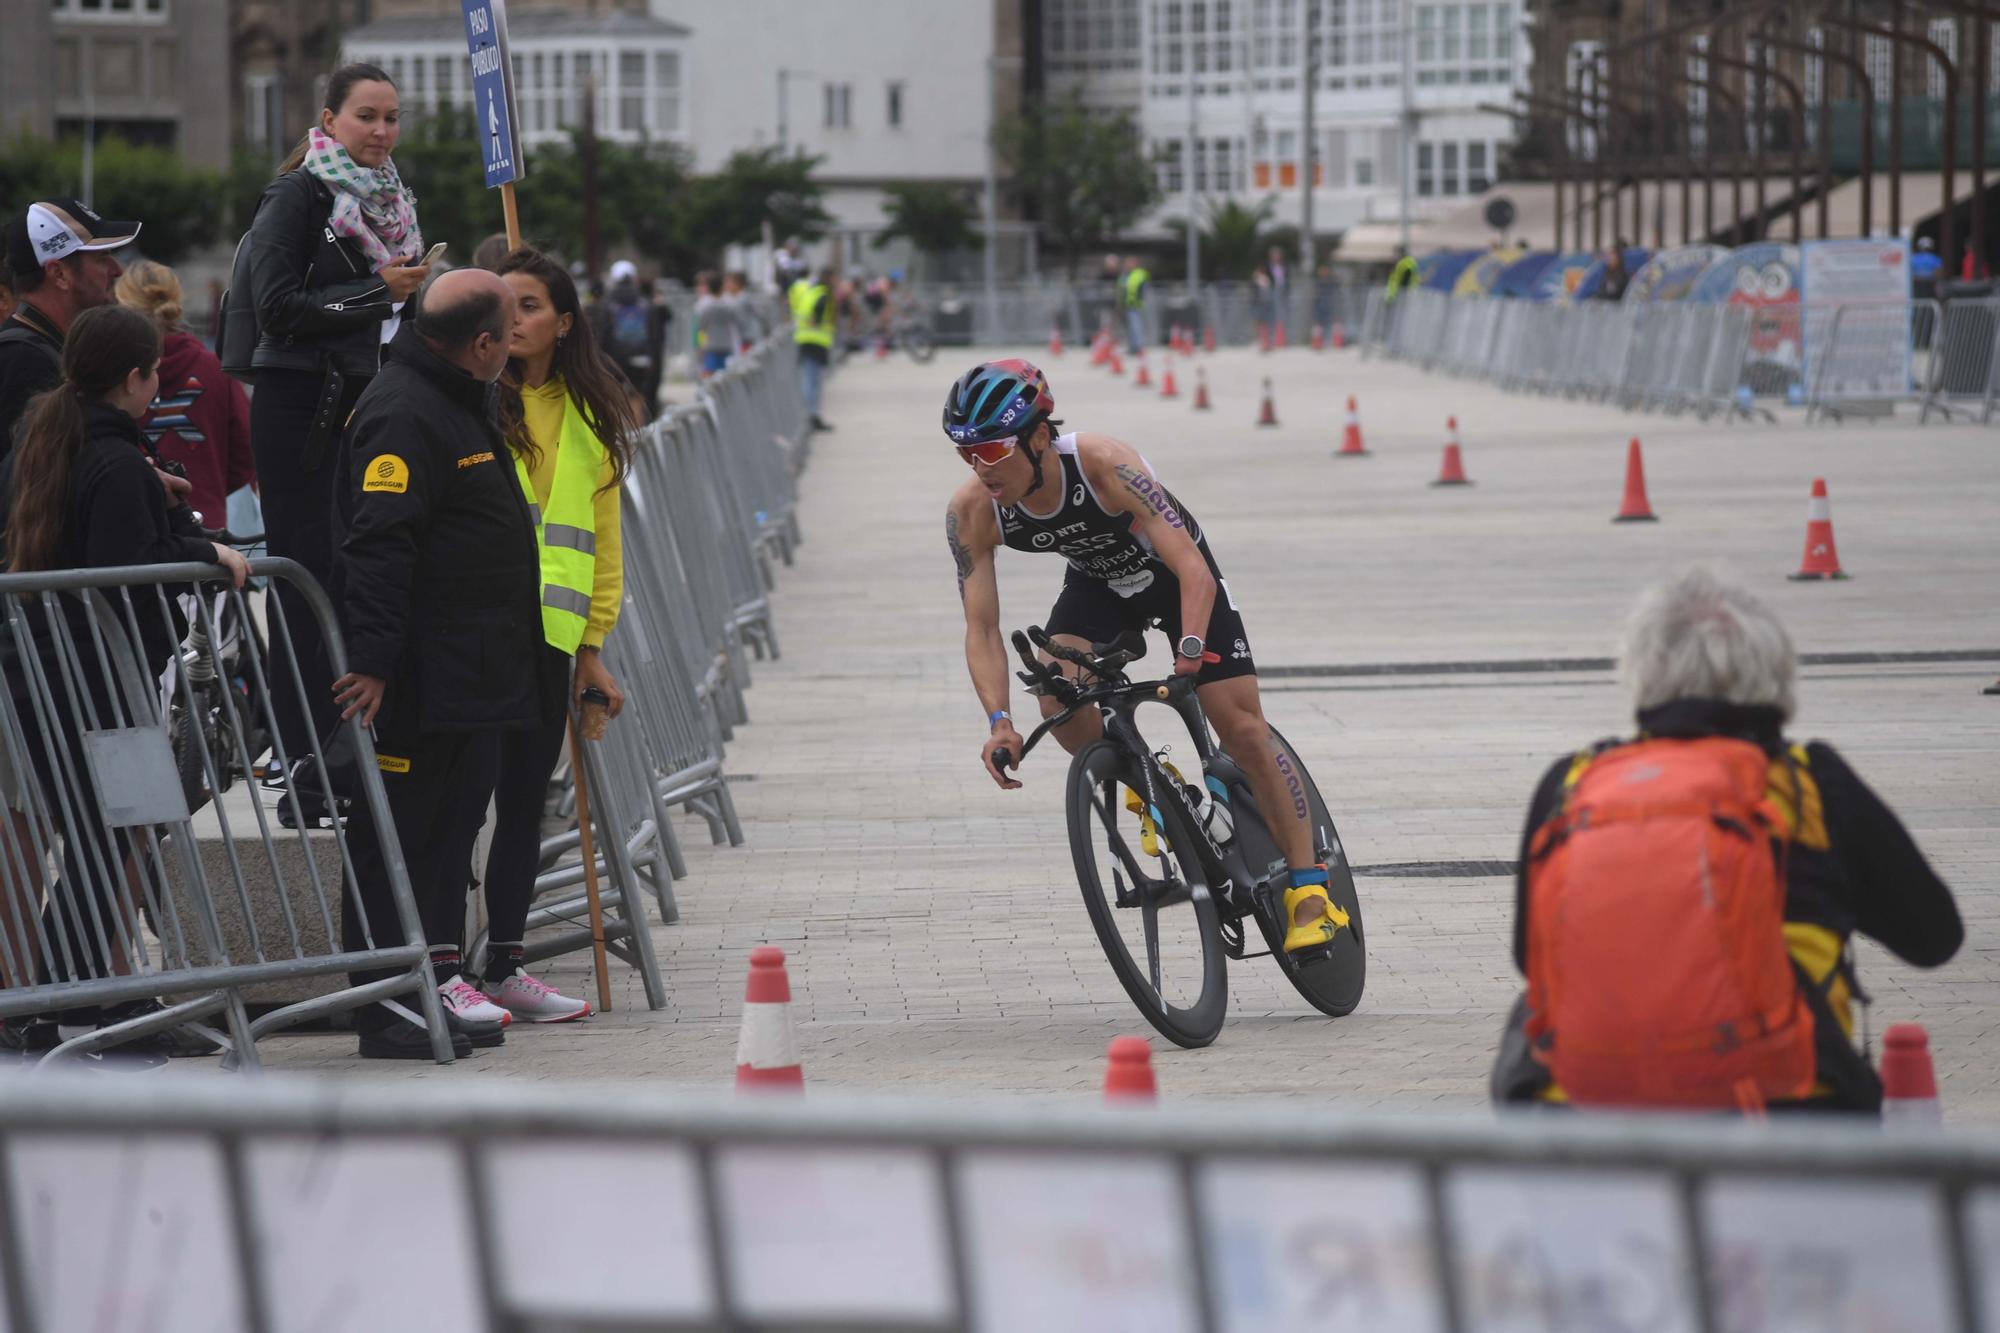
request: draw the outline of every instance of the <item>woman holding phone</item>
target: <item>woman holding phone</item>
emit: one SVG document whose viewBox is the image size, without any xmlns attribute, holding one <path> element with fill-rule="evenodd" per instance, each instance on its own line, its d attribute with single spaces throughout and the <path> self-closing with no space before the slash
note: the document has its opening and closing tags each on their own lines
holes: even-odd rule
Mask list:
<svg viewBox="0 0 2000 1333">
<path fill-rule="evenodd" d="M 338 436 L 361 392 L 379 368 L 383 326 L 430 272 L 413 200 L 390 159 L 400 132 L 399 96 L 390 76 L 376 65 L 348 64 L 330 76 L 321 114 L 265 190 L 249 234 L 250 272 L 260 334 L 252 360 L 256 388 L 251 407 L 251 437 L 271 555 L 293 558 L 324 584 L 332 566 L 330 526 Z M 304 716 L 293 689 L 278 689 L 276 713 L 286 753 L 296 759 L 331 731 L 335 719 L 329 667 L 321 634 L 303 600 L 282 587 L 289 635 L 310 713 Z M 326 812 L 313 784 L 300 790 L 309 818 Z M 280 660 L 278 680 L 290 679 Z M 286 636 L 273 636 L 276 652 Z"/>
</svg>

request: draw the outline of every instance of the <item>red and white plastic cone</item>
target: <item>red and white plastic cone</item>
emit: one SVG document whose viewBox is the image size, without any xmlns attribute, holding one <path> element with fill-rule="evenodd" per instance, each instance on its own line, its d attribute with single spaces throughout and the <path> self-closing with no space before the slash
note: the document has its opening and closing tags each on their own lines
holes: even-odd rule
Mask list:
<svg viewBox="0 0 2000 1333">
<path fill-rule="evenodd" d="M 774 946 L 760 946 L 752 951 L 736 1058 L 736 1089 L 803 1090 L 804 1080 L 790 1006 L 791 997 L 783 950 Z"/>
<path fill-rule="evenodd" d="M 1178 396 L 1178 390 L 1172 362 L 1169 358 L 1164 365 L 1160 386 L 1160 397 L 1164 399 L 1171 399 Z"/>
<path fill-rule="evenodd" d="M 1640 441 L 1635 437 L 1629 441 L 1624 494 L 1619 512 L 1614 517 L 1613 522 L 1657 522 L 1657 517 L 1651 509 L 1646 489 Z"/>
<path fill-rule="evenodd" d="M 1064 348 L 1060 325 L 1052 325 L 1049 342 L 1048 351 L 1051 357 L 1061 357 L 1064 352 Z"/>
<path fill-rule="evenodd" d="M 1152 1065 L 1150 1044 L 1145 1038 L 1136 1036 L 1121 1036 L 1113 1039 L 1109 1046 L 1103 1086 L 1104 1099 L 1109 1103 L 1126 1103 L 1157 1100 L 1157 1083 Z"/>
<path fill-rule="evenodd" d="M 1203 336 L 1203 351 L 1213 353 L 1216 349 L 1216 338 L 1214 329 L 1212 325 L 1204 327 Z"/>
<path fill-rule="evenodd" d="M 1905 1023 L 1890 1026 L 1884 1035 L 1880 1072 L 1884 1090 L 1883 1117 L 1885 1122 L 1921 1127 L 1941 1125 L 1942 1117 L 1934 1067 L 1925 1029 L 1921 1024 Z"/>
<path fill-rule="evenodd" d="M 1193 402 L 1193 409 L 1198 410 L 1210 410 L 1212 405 L 1209 396 L 1208 389 L 1205 378 L 1205 369 L 1197 366 L 1197 387 Z"/>
<path fill-rule="evenodd" d="M 1343 323 L 1337 322 L 1333 326 L 1331 340 L 1332 350 L 1343 350 L 1347 344 Z"/>
<path fill-rule="evenodd" d="M 1335 457 L 1367 457 L 1368 453 L 1364 446 L 1358 415 L 1357 399 L 1351 395 L 1347 401 L 1346 413 L 1341 446 L 1335 453 Z"/>
<path fill-rule="evenodd" d="M 1132 387 L 1143 389 L 1151 387 L 1152 383 L 1145 354 L 1141 353 L 1137 361 L 1137 368 Z"/>
<path fill-rule="evenodd" d="M 1440 475 L 1430 484 L 1434 487 L 1451 486 L 1466 486 L 1472 484 L 1464 469 L 1457 420 L 1452 416 L 1448 421 L 1448 439 L 1445 443 Z"/>
<path fill-rule="evenodd" d="M 1827 486 L 1824 478 L 1815 478 L 1809 500 L 1806 540 L 1802 564 L 1798 571 L 1788 576 L 1792 581 L 1821 581 L 1844 580 L 1850 577 L 1841 569 L 1835 544 Z"/>
<path fill-rule="evenodd" d="M 1323 326 L 1317 323 L 1312 326 L 1311 341 L 1312 350 L 1316 352 L 1324 350 L 1325 346 L 1325 334 Z"/>
<path fill-rule="evenodd" d="M 1279 424 L 1276 416 L 1272 384 L 1269 377 L 1264 377 L 1262 384 L 1262 396 L 1259 414 L 1256 424 L 1260 427 L 1274 427 Z"/>
</svg>

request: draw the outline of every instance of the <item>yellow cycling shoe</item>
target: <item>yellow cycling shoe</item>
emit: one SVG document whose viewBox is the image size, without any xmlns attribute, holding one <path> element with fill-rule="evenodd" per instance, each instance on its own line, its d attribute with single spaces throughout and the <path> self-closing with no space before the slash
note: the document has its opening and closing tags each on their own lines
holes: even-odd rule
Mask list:
<svg viewBox="0 0 2000 1333">
<path fill-rule="evenodd" d="M 1289 924 L 1283 948 L 1288 953 L 1332 944 L 1341 928 L 1348 927 L 1350 918 L 1347 912 L 1331 903 L 1325 884 L 1310 884 L 1287 889 L 1283 902 L 1286 922 L 1296 922 L 1296 908 L 1310 899 L 1317 899 L 1324 907 L 1320 916 L 1304 924 Z"/>
<path fill-rule="evenodd" d="M 1153 813 L 1143 800 L 1136 789 L 1126 788 L 1125 806 L 1128 811 L 1139 814 L 1142 851 L 1148 857 L 1159 857 L 1161 853 L 1161 840 Z"/>
</svg>

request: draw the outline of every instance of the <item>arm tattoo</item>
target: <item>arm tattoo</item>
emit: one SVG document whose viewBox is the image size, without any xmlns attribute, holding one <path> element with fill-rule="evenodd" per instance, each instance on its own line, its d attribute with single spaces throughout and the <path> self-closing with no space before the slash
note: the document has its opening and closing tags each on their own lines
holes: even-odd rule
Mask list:
<svg viewBox="0 0 2000 1333">
<path fill-rule="evenodd" d="M 945 523 L 947 542 L 953 557 L 957 573 L 958 592 L 963 602 L 966 580 L 973 573 L 974 563 L 972 554 L 959 539 L 959 517 L 955 511 L 948 511 Z"/>
<path fill-rule="evenodd" d="M 1183 522 L 1168 491 L 1142 469 L 1128 464 L 1119 463 L 1113 469 L 1126 493 L 1161 518 L 1170 526 L 1177 529 L 1183 528 Z"/>
</svg>

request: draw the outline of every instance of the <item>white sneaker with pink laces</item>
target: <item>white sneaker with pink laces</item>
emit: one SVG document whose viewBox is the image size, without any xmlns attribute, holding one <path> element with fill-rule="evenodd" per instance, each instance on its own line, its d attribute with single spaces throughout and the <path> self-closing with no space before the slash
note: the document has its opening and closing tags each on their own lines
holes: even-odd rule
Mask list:
<svg viewBox="0 0 2000 1333">
<path fill-rule="evenodd" d="M 517 967 L 514 973 L 496 986 L 489 982 L 483 983 L 481 989 L 495 1006 L 525 1021 L 536 1023 L 560 1023 L 590 1016 L 593 1011 L 588 1001 L 564 996 Z"/>
<path fill-rule="evenodd" d="M 513 1015 L 506 1009 L 493 1003 L 479 990 L 465 980 L 462 974 L 454 974 L 451 979 L 438 987 L 444 1008 L 464 1021 L 480 1023 L 496 1023 L 504 1027 L 512 1021 Z"/>
</svg>

